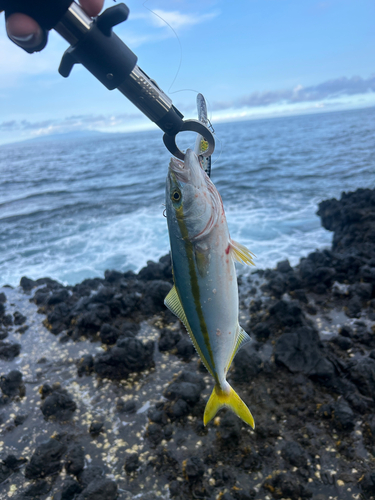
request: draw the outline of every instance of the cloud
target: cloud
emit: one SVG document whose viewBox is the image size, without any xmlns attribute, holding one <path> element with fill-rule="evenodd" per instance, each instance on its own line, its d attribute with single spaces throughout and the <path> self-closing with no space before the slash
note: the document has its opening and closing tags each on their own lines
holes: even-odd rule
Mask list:
<svg viewBox="0 0 375 500">
<path fill-rule="evenodd" d="M 293 89 L 288 89 L 272 91 L 254 92 L 248 95 L 232 100 L 218 101 L 212 103 L 212 110 L 221 110 L 233 108 L 254 107 L 265 107 L 274 104 L 282 103 L 293 104 L 305 102 L 313 102 L 332 99 L 343 96 L 350 96 L 375 92 L 375 75 L 365 79 L 358 76 L 351 77 L 353 78 L 342 77 L 324 82 L 318 85 L 305 87 L 298 85 Z"/>
<path fill-rule="evenodd" d="M 196 25 L 211 20 L 219 14 L 216 12 L 204 14 L 184 14 L 177 11 L 166 11 L 159 9 L 155 9 L 150 12 L 154 14 L 152 19 L 154 24 L 159 27 L 164 27 L 170 25 L 173 29 L 178 30 L 190 26 Z"/>
</svg>

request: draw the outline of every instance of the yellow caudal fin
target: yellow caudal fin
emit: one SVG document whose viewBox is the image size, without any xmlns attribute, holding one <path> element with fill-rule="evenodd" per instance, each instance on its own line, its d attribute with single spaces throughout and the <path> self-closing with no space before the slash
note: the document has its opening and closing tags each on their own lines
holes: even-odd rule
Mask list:
<svg viewBox="0 0 375 500">
<path fill-rule="evenodd" d="M 234 260 L 242 264 L 251 265 L 255 265 L 253 259 L 255 256 L 248 248 L 241 244 L 231 239 L 230 240 L 230 246 L 231 254 Z"/>
<path fill-rule="evenodd" d="M 237 394 L 229 385 L 230 391 L 228 394 L 221 390 L 222 389 L 216 384 L 209 399 L 206 406 L 203 419 L 205 426 L 212 420 L 221 408 L 226 407 L 230 409 L 240 418 L 254 429 L 255 425 L 253 417 L 246 405 Z"/>
</svg>

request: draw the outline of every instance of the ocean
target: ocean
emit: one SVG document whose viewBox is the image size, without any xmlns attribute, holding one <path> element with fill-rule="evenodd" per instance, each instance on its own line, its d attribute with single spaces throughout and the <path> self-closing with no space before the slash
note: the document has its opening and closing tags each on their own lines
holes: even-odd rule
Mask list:
<svg viewBox="0 0 375 500">
<path fill-rule="evenodd" d="M 0 147 L 0 286 L 6 284 L 16 286 L 23 275 L 33 279 L 48 276 L 67 284 L 74 284 L 90 277 L 102 276 L 106 269 L 139 271 L 149 260 L 156 260 L 169 251 L 167 224 L 163 214 L 165 180 L 170 156 L 163 144 L 161 131 L 126 134 L 103 134 L 90 137 L 64 138 L 11 144 Z M 212 179 L 222 196 L 232 238 L 247 246 L 256 256 L 257 268 L 274 267 L 279 260 L 287 259 L 294 265 L 312 250 L 330 246 L 332 234 L 322 228 L 316 212 L 319 202 L 362 187 L 375 188 L 375 107 L 366 109 L 230 123 L 214 124 L 217 144 L 213 158 Z M 185 136 L 180 147 L 194 147 L 194 137 Z"/>
</svg>

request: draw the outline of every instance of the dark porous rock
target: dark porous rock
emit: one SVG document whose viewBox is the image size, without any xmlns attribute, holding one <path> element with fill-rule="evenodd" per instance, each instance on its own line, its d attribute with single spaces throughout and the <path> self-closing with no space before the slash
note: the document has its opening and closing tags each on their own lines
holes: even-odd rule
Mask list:
<svg viewBox="0 0 375 500">
<path fill-rule="evenodd" d="M 5 311 L 6 310 L 4 305 L 1 301 L 0 303 L 0 318 L 4 316 L 5 312 Z"/>
<path fill-rule="evenodd" d="M 259 453 L 254 450 L 247 450 L 242 462 L 242 467 L 246 470 L 251 472 L 255 472 L 262 469 L 262 459 Z"/>
<path fill-rule="evenodd" d="M 123 399 L 118 399 L 116 405 L 116 409 L 121 413 L 126 413 L 130 414 L 135 413 L 137 408 L 136 404 L 133 400 L 125 401 L 121 400 Z"/>
<path fill-rule="evenodd" d="M 301 372 L 307 375 L 327 376 L 334 374 L 334 369 L 332 364 L 322 356 L 319 346 L 319 338 L 316 331 L 307 327 L 297 329 L 294 333 L 285 333 L 277 340 L 275 348 L 275 362 L 285 366 L 293 373 Z"/>
<path fill-rule="evenodd" d="M 305 322 L 302 310 L 297 301 L 293 301 L 289 302 L 282 300 L 280 300 L 270 307 L 269 311 L 270 317 L 270 325 L 275 328 L 279 330 L 288 330 L 293 329 L 299 326 L 303 326 Z"/>
<path fill-rule="evenodd" d="M 118 495 L 118 488 L 117 484 L 113 481 L 109 479 L 96 479 L 88 485 L 78 496 L 76 500 L 115 500 Z"/>
<path fill-rule="evenodd" d="M 281 273 L 288 273 L 292 271 L 293 270 L 291 266 L 290 265 L 289 260 L 285 260 L 277 263 L 277 271 L 279 271 Z"/>
<path fill-rule="evenodd" d="M 158 346 L 160 351 L 163 352 L 172 350 L 174 348 L 181 338 L 181 333 L 177 331 L 174 331 L 168 328 L 165 328 L 160 331 L 160 334 Z"/>
<path fill-rule="evenodd" d="M 294 299 L 298 299 L 297 300 L 306 304 L 308 303 L 307 295 L 303 289 L 296 289 L 292 291 L 291 290 L 290 294 Z"/>
<path fill-rule="evenodd" d="M 301 484 L 297 476 L 288 472 L 289 473 L 280 473 L 273 477 L 268 478 L 264 481 L 262 487 L 271 492 L 273 497 L 276 499 L 289 498 L 292 500 L 304 500 L 312 497 L 312 492 L 306 488 L 303 484 Z"/>
<path fill-rule="evenodd" d="M 178 341 L 175 347 L 176 347 L 176 354 L 186 362 L 190 361 L 193 356 L 194 356 L 196 352 L 194 347 L 187 335 L 185 335 Z"/>
<path fill-rule="evenodd" d="M 195 481 L 199 479 L 203 476 L 205 471 L 205 467 L 203 461 L 198 457 L 194 457 L 189 458 L 183 462 L 183 471 L 185 475 L 189 481 Z"/>
<path fill-rule="evenodd" d="M 39 392 L 41 394 L 41 398 L 44 399 L 49 395 L 52 394 L 52 393 L 54 389 L 47 383 L 45 383 L 40 387 Z"/>
<path fill-rule="evenodd" d="M 234 366 L 233 379 L 237 382 L 242 382 L 247 383 L 254 378 L 261 372 L 262 368 L 262 361 L 258 353 L 254 351 L 251 344 L 241 349 L 234 359 Z"/>
<path fill-rule="evenodd" d="M 140 329 L 140 325 L 136 323 L 126 320 L 122 320 L 120 325 L 117 326 L 120 328 L 122 338 L 123 337 L 135 337 L 139 331 Z"/>
<path fill-rule="evenodd" d="M 20 354 L 21 346 L 19 343 L 15 343 L 7 342 L 0 341 L 0 359 L 11 361 Z"/>
<path fill-rule="evenodd" d="M 353 411 L 346 400 L 341 398 L 336 402 L 334 403 L 333 408 L 333 417 L 335 422 L 339 428 L 346 430 L 353 430 L 355 425 L 355 416 Z"/>
<path fill-rule="evenodd" d="M 64 288 L 61 289 L 56 291 L 50 295 L 47 301 L 48 306 L 49 305 L 55 305 L 59 303 L 64 302 L 68 300 L 70 295 L 68 290 Z"/>
<path fill-rule="evenodd" d="M 25 469 L 25 477 L 29 479 L 37 479 L 46 477 L 56 473 L 62 469 L 62 465 L 61 461 L 67 449 L 65 445 L 56 438 L 52 438 L 37 447 Z"/>
<path fill-rule="evenodd" d="M 172 283 L 172 272 L 171 259 L 169 254 L 160 258 L 158 263 L 151 261 L 147 261 L 147 266 L 141 269 L 138 274 L 138 278 L 142 280 L 148 281 L 155 280 L 166 280 Z"/>
<path fill-rule="evenodd" d="M 257 323 L 254 327 L 251 320 L 248 325 L 248 328 L 256 338 L 259 342 L 263 342 L 267 340 L 270 336 L 271 334 L 271 330 L 268 325 L 262 322 Z"/>
<path fill-rule="evenodd" d="M 100 432 L 102 432 L 104 425 L 105 424 L 101 421 L 95 420 L 92 422 L 91 423 L 89 428 L 89 432 L 92 436 L 96 436 L 100 434 Z"/>
<path fill-rule="evenodd" d="M 48 301 L 49 295 L 50 297 L 50 292 L 46 288 L 37 289 L 34 295 L 33 300 L 34 301 L 36 305 L 46 305 Z"/>
<path fill-rule="evenodd" d="M 298 467 L 307 467 L 307 455 L 304 449 L 296 442 L 290 441 L 285 444 L 282 449 L 281 453 L 284 459 L 292 465 Z"/>
<path fill-rule="evenodd" d="M 152 408 L 148 411 L 148 417 L 151 422 L 159 424 L 164 425 L 167 423 L 167 417 L 163 410 L 164 409 Z"/>
<path fill-rule="evenodd" d="M 348 338 L 352 338 L 353 336 L 353 332 L 352 328 L 348 325 L 344 325 L 339 328 L 339 334 L 343 336 L 344 337 Z"/>
<path fill-rule="evenodd" d="M 341 334 L 330 339 L 332 343 L 336 344 L 339 348 L 346 351 L 352 347 L 353 347 L 353 343 L 351 339 L 343 336 Z"/>
<path fill-rule="evenodd" d="M 115 270 L 106 270 L 104 274 L 105 280 L 109 283 L 115 283 L 120 281 L 124 278 L 124 274 Z"/>
<path fill-rule="evenodd" d="M 1 463 L 0 466 L 0 484 L 4 482 L 12 473 L 13 471 L 3 463 Z"/>
<path fill-rule="evenodd" d="M 171 283 L 166 281 L 158 280 L 151 281 L 147 284 L 146 293 L 146 300 L 149 299 L 148 304 L 151 304 L 147 308 L 147 312 L 151 315 L 165 309 L 164 303 L 164 299 L 168 294 L 171 288 Z M 151 305 L 151 309 L 149 308 Z"/>
<path fill-rule="evenodd" d="M 194 405 L 199 401 L 202 390 L 201 386 L 198 384 L 193 382 L 179 381 L 176 380 L 169 385 L 165 391 L 164 394 L 165 397 L 170 400 L 176 400 L 181 399 L 192 405 Z"/>
<path fill-rule="evenodd" d="M 54 391 L 49 395 L 45 399 L 41 405 L 41 411 L 45 417 L 54 417 L 60 420 L 65 420 L 70 418 L 77 407 L 75 402 L 70 395 L 66 390 L 61 388 Z"/>
<path fill-rule="evenodd" d="M 47 495 L 50 491 L 52 487 L 52 485 L 48 482 L 44 480 L 40 480 L 34 484 L 31 484 L 23 493 L 23 497 L 35 499 L 39 499 L 42 496 Z"/>
<path fill-rule="evenodd" d="M 319 205 L 318 215 L 321 217 L 323 227 L 334 232 L 332 248 L 335 251 L 344 253 L 348 247 L 356 248 L 362 253 L 367 253 L 373 255 L 374 244 L 375 196 L 375 191 L 368 189 L 359 189 L 354 192 L 342 193 L 340 201 L 334 199 L 322 201 Z"/>
<path fill-rule="evenodd" d="M 121 334 L 120 330 L 106 323 L 101 326 L 100 331 L 100 336 L 101 342 L 105 344 L 112 345 L 116 343 Z"/>
<path fill-rule="evenodd" d="M 349 301 L 345 310 L 346 313 L 348 317 L 352 318 L 356 318 L 360 317 L 362 306 L 360 298 L 357 296 L 353 296 Z"/>
<path fill-rule="evenodd" d="M 9 327 L 9 326 L 13 325 L 13 318 L 11 314 L 5 314 L 2 318 L 2 322 L 5 327 Z"/>
<path fill-rule="evenodd" d="M 19 311 L 15 311 L 13 314 L 14 320 L 14 325 L 21 325 L 27 320 L 26 316 L 22 315 Z"/>
<path fill-rule="evenodd" d="M 3 304 L 7 301 L 7 299 L 5 293 L 1 292 L 0 295 L 0 303 Z"/>
<path fill-rule="evenodd" d="M 80 445 L 76 444 L 69 450 L 66 456 L 65 461 L 65 468 L 68 473 L 77 476 L 84 468 L 84 448 Z"/>
<path fill-rule="evenodd" d="M 230 488 L 235 484 L 236 480 L 236 479 L 233 473 L 225 467 L 220 467 L 220 466 L 214 471 L 213 476 L 215 480 L 215 486 L 220 487 L 225 487 Z M 225 497 L 220 497 L 223 498 Z"/>
<path fill-rule="evenodd" d="M 79 493 L 81 493 L 82 489 L 82 488 L 78 482 L 69 476 L 64 482 L 62 486 L 61 495 L 61 500 L 74 500 Z"/>
<path fill-rule="evenodd" d="M 272 274 L 269 278 L 269 280 L 267 284 L 263 285 L 262 286 L 261 288 L 269 292 L 271 296 L 273 296 L 277 298 L 280 298 L 286 290 L 287 288 L 287 284 L 284 275 L 280 273 L 274 272 L 272 272 Z"/>
<path fill-rule="evenodd" d="M 25 326 L 22 326 L 15 331 L 18 333 L 23 334 L 27 331 L 29 327 L 28 325 L 23 325 Z"/>
<path fill-rule="evenodd" d="M 26 292 L 31 291 L 31 289 L 37 286 L 37 282 L 33 280 L 26 277 L 22 277 L 20 281 L 20 285 L 23 289 Z"/>
<path fill-rule="evenodd" d="M 156 446 L 157 445 L 161 442 L 164 436 L 162 426 L 159 424 L 154 423 L 150 423 L 148 426 L 145 434 L 152 444 Z"/>
<path fill-rule="evenodd" d="M 365 396 L 371 397 L 375 398 L 375 360 L 369 357 L 358 360 L 349 363 L 347 369 L 349 376 L 352 380 L 357 386 L 359 391 Z"/>
<path fill-rule="evenodd" d="M 94 359 L 92 355 L 90 354 L 86 354 L 81 357 L 77 362 L 77 372 L 79 376 L 88 375 L 94 371 Z"/>
<path fill-rule="evenodd" d="M 15 426 L 17 426 L 21 425 L 25 422 L 28 417 L 28 414 L 19 414 L 15 416 L 14 421 Z"/>
<path fill-rule="evenodd" d="M 18 395 L 25 395 L 25 388 L 23 382 L 23 377 L 21 372 L 17 370 L 12 370 L 6 375 L 0 376 L 0 387 L 4 395 L 10 397 L 14 397 Z"/>
<path fill-rule="evenodd" d="M 0 325 L 0 341 L 3 340 L 8 337 L 9 333 L 7 330 L 2 330 Z"/>
<path fill-rule="evenodd" d="M 6 458 L 2 460 L 3 464 L 12 471 L 16 471 L 26 463 L 27 463 L 27 459 L 26 459 L 22 457 L 18 459 L 14 455 L 10 454 Z"/>
<path fill-rule="evenodd" d="M 126 459 L 124 467 L 126 472 L 129 473 L 131 473 L 137 470 L 140 464 L 139 461 L 138 454 L 136 453 L 132 453 L 134 454 L 129 455 Z"/>
<path fill-rule="evenodd" d="M 238 417 L 228 410 L 220 419 L 220 423 L 216 434 L 218 439 L 226 446 L 236 446 L 239 442 L 241 435 L 241 422 Z"/>
<path fill-rule="evenodd" d="M 365 498 L 373 498 L 373 495 L 375 495 L 375 472 L 367 472 L 361 480 L 359 484 L 360 484 L 362 490 L 366 496 Z"/>
<path fill-rule="evenodd" d="M 145 344 L 135 338 L 123 338 L 118 340 L 116 345 L 103 354 L 99 354 L 95 359 L 94 364 L 94 370 L 101 378 L 120 379 L 126 378 L 132 372 L 140 372 L 153 366 L 153 359 L 154 343 L 151 341 Z"/>
<path fill-rule="evenodd" d="M 173 403 L 168 409 L 167 411 L 170 418 L 174 420 L 174 419 L 178 419 L 183 417 L 189 414 L 190 412 L 190 407 L 186 401 L 182 399 L 179 399 Z"/>
<path fill-rule="evenodd" d="M 70 315 L 70 309 L 64 301 L 55 305 L 53 311 L 48 314 L 46 319 L 43 323 L 53 334 L 57 334 L 64 330 L 69 326 L 71 318 Z"/>
<path fill-rule="evenodd" d="M 79 483 L 80 483 L 84 490 L 91 482 L 92 482 L 99 478 L 100 479 L 104 478 L 105 473 L 104 472 L 103 468 L 98 466 L 90 466 L 83 469 L 83 470 L 78 476 Z"/>
</svg>

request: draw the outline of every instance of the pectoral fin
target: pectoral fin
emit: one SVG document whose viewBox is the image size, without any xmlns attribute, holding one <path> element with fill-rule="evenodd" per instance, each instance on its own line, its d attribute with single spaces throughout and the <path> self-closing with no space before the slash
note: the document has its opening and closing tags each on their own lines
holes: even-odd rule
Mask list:
<svg viewBox="0 0 375 500">
<path fill-rule="evenodd" d="M 221 390 L 220 386 L 215 385 L 205 409 L 203 420 L 206 426 L 215 416 L 220 408 L 226 407 L 230 409 L 240 418 L 254 429 L 255 428 L 254 419 L 250 411 L 231 386 L 228 394 Z"/>
<path fill-rule="evenodd" d="M 231 239 L 230 240 L 230 252 L 233 259 L 241 264 L 254 265 L 253 258 L 255 255 L 243 245 Z"/>
</svg>

